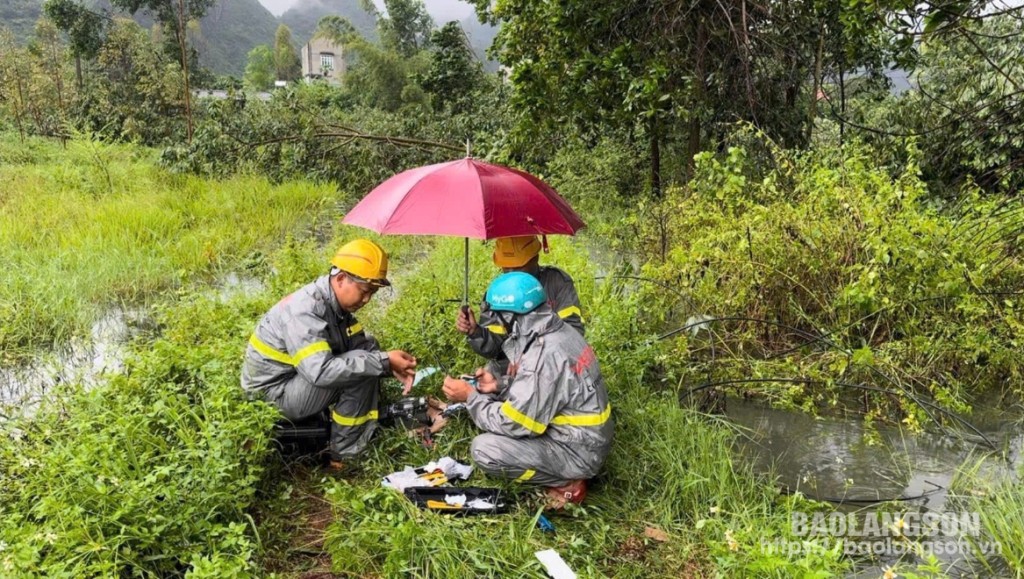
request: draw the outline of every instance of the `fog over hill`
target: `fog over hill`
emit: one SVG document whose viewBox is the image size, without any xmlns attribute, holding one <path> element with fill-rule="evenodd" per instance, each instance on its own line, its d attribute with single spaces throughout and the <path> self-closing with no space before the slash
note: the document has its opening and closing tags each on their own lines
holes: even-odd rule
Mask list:
<svg viewBox="0 0 1024 579">
<path fill-rule="evenodd" d="M 473 13 L 473 9 L 471 5 L 461 0 L 425 0 L 428 12 L 437 24 L 442 24 L 451 20 L 461 21 Z M 306 0 L 260 0 L 261 4 L 277 17 L 291 8 L 295 7 Z M 378 7 L 383 9 L 383 2 L 379 0 L 374 0 Z"/>
</svg>

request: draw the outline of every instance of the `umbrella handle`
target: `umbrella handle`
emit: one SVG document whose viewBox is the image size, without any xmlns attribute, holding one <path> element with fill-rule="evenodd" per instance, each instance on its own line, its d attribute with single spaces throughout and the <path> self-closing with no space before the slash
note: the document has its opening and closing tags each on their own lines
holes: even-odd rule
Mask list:
<svg viewBox="0 0 1024 579">
<path fill-rule="evenodd" d="M 464 291 L 462 307 L 463 310 L 468 312 L 469 303 L 468 299 L 469 287 L 469 239 L 467 236 L 464 240 Z"/>
</svg>

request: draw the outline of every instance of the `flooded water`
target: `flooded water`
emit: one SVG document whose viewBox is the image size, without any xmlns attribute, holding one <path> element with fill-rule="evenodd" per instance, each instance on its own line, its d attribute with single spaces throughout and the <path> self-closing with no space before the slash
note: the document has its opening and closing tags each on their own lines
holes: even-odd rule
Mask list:
<svg viewBox="0 0 1024 579">
<path fill-rule="evenodd" d="M 869 432 L 860 415 L 815 418 L 805 413 L 768 408 L 761 403 L 729 398 L 726 414 L 732 422 L 743 427 L 747 436 L 742 439 L 742 451 L 760 472 L 777 474 L 780 485 L 792 492 L 799 491 L 807 497 L 832 502 L 838 512 L 853 514 L 849 521 L 865 522 L 865 517 L 881 520 L 880 510 L 890 511 L 897 520 L 905 512 L 920 520 L 927 513 L 936 520 L 946 513 L 959 515 L 971 509 L 952 497 L 949 491 L 960 468 L 980 463 L 979 475 L 989 479 L 1014 478 L 1020 465 L 1024 437 L 1019 426 L 1020 412 L 1003 412 L 995 401 L 978 401 L 972 423 L 996 444 L 998 452 L 963 440 L 956 432 L 914 434 L 893 426 L 881 426 Z M 920 545 L 935 554 L 951 577 L 992 576 L 969 552 L 944 553 L 944 544 L 973 534 L 967 531 L 953 538 L 941 535 L 919 537 Z M 854 556 L 855 570 L 850 577 L 880 577 L 885 566 L 916 561 L 912 555 L 881 554 L 874 556 Z M 898 507 L 882 507 L 872 502 L 899 499 Z M 864 543 L 865 539 L 845 538 L 849 541 Z"/>
<path fill-rule="evenodd" d="M 143 311 L 115 309 L 108 312 L 93 324 L 88 337 L 73 339 L 68 346 L 58 351 L 40 353 L 34 360 L 16 367 L 0 369 L 0 406 L 7 406 L 5 414 L 31 411 L 47 393 L 63 384 L 73 383 L 91 386 L 99 382 L 107 374 L 122 371 L 126 341 L 148 326 L 148 317 Z"/>
<path fill-rule="evenodd" d="M 121 372 L 127 351 L 126 345 L 132 338 L 151 328 L 152 320 L 145 309 L 112 309 L 105 314 L 92 325 L 89 336 L 73 339 L 69 345 L 56 351 L 39 353 L 33 360 L 13 368 L 0 368 L 0 416 L 10 416 L 24 412 L 30 413 L 48 393 L 64 384 L 80 384 L 88 388 L 99 383 L 109 374 Z M 265 287 L 262 281 L 256 278 L 229 273 L 215 283 L 210 291 L 221 301 L 227 301 L 239 294 L 261 292 Z"/>
</svg>

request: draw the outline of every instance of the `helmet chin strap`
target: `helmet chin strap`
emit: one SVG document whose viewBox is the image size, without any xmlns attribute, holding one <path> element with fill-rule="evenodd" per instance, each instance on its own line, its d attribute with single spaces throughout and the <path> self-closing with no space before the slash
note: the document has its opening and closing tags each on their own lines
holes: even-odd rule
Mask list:
<svg viewBox="0 0 1024 579">
<path fill-rule="evenodd" d="M 515 319 L 515 314 L 509 312 L 503 311 L 496 311 L 495 313 L 500 321 L 506 332 L 506 335 L 512 335 L 512 329 Z"/>
</svg>

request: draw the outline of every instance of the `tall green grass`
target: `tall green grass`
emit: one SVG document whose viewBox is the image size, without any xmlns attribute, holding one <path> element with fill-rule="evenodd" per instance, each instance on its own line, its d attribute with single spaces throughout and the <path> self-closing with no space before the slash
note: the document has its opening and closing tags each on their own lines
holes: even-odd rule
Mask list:
<svg viewBox="0 0 1024 579">
<path fill-rule="evenodd" d="M 29 140 L 27 144 L 0 139 L 0 158 L 14 160 L 0 165 L 0 268 L 4 272 L 0 292 L 0 362 L 21 359 L 38 349 L 66 343 L 71 336 L 84 335 L 100 311 L 121 304 L 143 304 L 192 282 L 212 280 L 227 272 L 249 271 L 265 276 L 265 256 L 290 235 L 307 238 L 315 230 L 329 231 L 331 222 L 341 218 L 336 208 L 342 196 L 331 188 L 296 182 L 272 187 L 264 178 L 238 177 L 219 182 L 173 175 L 155 167 L 152 151 L 125 145 L 106 145 L 87 140 L 70 141 L 66 150 L 51 142 Z"/>
</svg>

